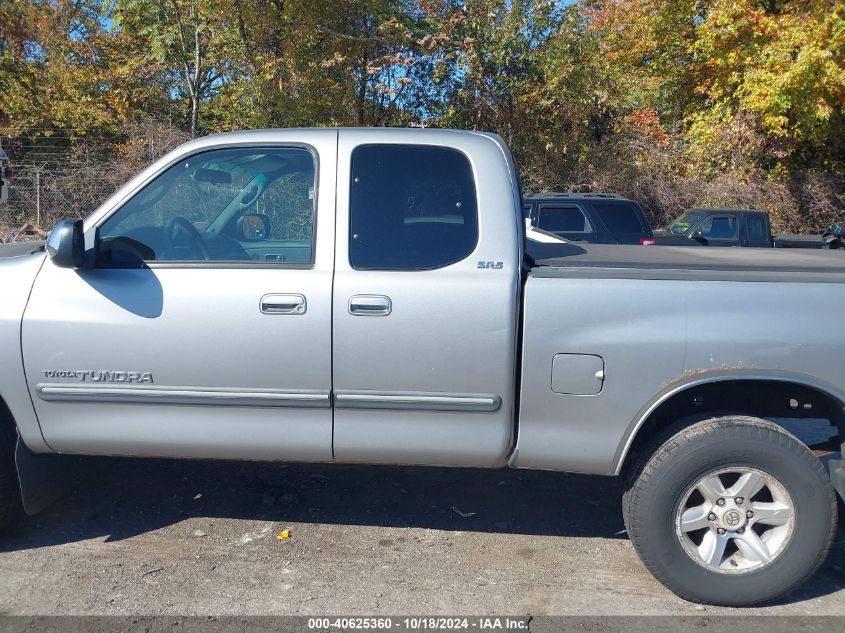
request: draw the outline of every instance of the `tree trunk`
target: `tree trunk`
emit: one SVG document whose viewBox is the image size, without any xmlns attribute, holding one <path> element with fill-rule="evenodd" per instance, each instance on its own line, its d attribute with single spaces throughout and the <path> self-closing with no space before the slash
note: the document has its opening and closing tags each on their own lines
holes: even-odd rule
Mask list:
<svg viewBox="0 0 845 633">
<path fill-rule="evenodd" d="M 193 87 L 191 88 L 190 107 L 190 131 L 192 138 L 197 137 L 199 110 L 199 96 Z"/>
<path fill-rule="evenodd" d="M 357 90 L 356 101 L 357 124 L 362 127 L 365 123 L 365 111 L 366 95 L 368 76 L 367 72 L 368 62 L 368 56 L 366 52 L 364 52 L 361 62 L 361 68 L 359 78 L 359 85 Z"/>
<path fill-rule="evenodd" d="M 195 50 L 193 81 L 190 82 L 191 100 L 191 113 L 190 124 L 192 137 L 196 137 L 198 126 L 201 76 L 202 78 L 203 73 L 201 69 L 202 63 L 201 43 L 199 31 L 195 29 L 194 40 Z"/>
</svg>

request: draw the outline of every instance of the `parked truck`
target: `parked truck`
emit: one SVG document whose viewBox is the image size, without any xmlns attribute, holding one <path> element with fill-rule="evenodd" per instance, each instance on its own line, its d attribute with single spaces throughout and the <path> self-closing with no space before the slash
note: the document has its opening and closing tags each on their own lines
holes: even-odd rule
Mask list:
<svg viewBox="0 0 845 633">
<path fill-rule="evenodd" d="M 20 502 L 31 513 L 43 505 L 50 476 L 65 454 L 544 469 L 624 477 L 623 518 L 629 537 L 646 567 L 671 590 L 690 601 L 747 606 L 771 600 L 799 586 L 821 565 L 832 543 L 845 476 L 839 459 L 825 466 L 807 446 L 773 420 L 825 418 L 845 437 L 845 357 L 841 332 L 845 263 L 837 253 L 594 245 L 550 240 L 543 255 L 527 256 L 520 190 L 511 155 L 498 135 L 441 130 L 318 129 L 235 132 L 191 141 L 147 167 L 86 219 L 59 223 L 44 247 L 18 246 L 0 262 L 0 390 L 1 404 L 0 518 L 8 523 Z"/>
<path fill-rule="evenodd" d="M 654 232 L 654 243 L 658 245 L 736 247 L 822 249 L 841 250 L 843 246 L 843 234 L 842 225 L 834 224 L 821 234 L 772 234 L 769 213 L 760 210 L 697 208 L 684 212 L 665 228 Z"/>
</svg>

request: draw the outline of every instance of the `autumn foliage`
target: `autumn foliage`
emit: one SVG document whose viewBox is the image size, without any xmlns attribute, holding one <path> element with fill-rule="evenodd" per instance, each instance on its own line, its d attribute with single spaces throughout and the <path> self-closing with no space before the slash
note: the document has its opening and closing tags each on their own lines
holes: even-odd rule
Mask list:
<svg viewBox="0 0 845 633">
<path fill-rule="evenodd" d="M 577 188 L 617 190 L 641 201 L 657 225 L 684 207 L 706 204 L 764 208 L 772 213 L 778 229 L 815 230 L 841 216 L 845 201 L 845 3 L 838 0 L 409 0 L 4 0 L 0 5 L 0 137 L 25 140 L 15 159 L 31 163 L 61 160 L 55 153 L 38 155 L 39 144 L 54 134 L 66 152 L 92 151 L 105 160 L 121 160 L 140 142 L 136 131 L 178 128 L 190 136 L 232 129 L 316 125 L 420 125 L 492 130 L 503 135 L 514 151 L 527 189 Z"/>
</svg>

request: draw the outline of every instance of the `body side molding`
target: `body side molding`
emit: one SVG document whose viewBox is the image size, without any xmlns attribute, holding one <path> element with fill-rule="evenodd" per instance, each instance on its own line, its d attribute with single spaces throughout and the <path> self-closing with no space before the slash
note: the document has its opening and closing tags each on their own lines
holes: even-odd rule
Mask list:
<svg viewBox="0 0 845 633">
<path fill-rule="evenodd" d="M 495 412 L 499 410 L 502 401 L 500 396 L 493 394 L 462 394 L 431 392 L 384 392 L 361 390 L 343 390 L 335 393 L 335 404 L 336 408 L 355 409 L 385 409 L 429 411 Z"/>
<path fill-rule="evenodd" d="M 39 383 L 35 388 L 40 399 L 53 402 L 76 402 L 99 403 L 192 405 L 315 408 L 330 408 L 330 391 L 229 389 L 161 386 L 151 387 L 136 387 L 89 385 L 71 385 L 64 383 Z"/>
</svg>

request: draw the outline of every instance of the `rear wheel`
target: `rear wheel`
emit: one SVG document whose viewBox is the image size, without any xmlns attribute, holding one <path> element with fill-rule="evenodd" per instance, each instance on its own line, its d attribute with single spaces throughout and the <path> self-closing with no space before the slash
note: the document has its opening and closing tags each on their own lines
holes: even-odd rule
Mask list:
<svg viewBox="0 0 845 633">
<path fill-rule="evenodd" d="M 829 550 L 836 527 L 836 500 L 832 485 L 820 461 L 801 442 L 780 427 L 763 420 L 740 416 L 730 416 L 703 421 L 682 429 L 656 448 L 634 473 L 624 497 L 626 527 L 637 553 L 655 577 L 679 596 L 692 601 L 731 606 L 745 606 L 770 601 L 796 588 L 818 569 Z"/>
</svg>

